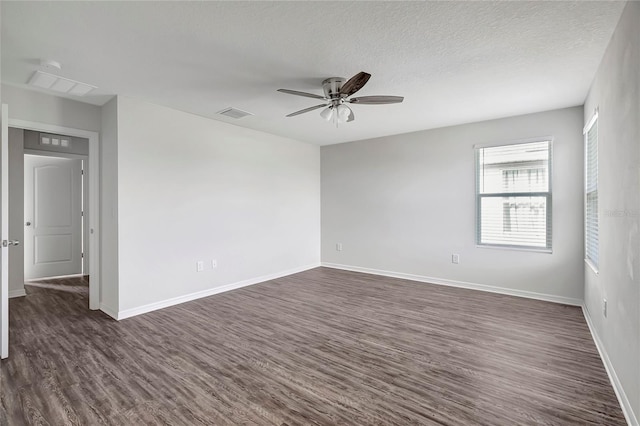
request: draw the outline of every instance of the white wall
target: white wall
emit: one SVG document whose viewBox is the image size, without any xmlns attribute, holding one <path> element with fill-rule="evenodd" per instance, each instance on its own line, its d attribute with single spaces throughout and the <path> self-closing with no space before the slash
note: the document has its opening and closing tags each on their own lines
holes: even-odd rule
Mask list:
<svg viewBox="0 0 640 426">
<path fill-rule="evenodd" d="M 23 154 L 23 143 L 24 131 L 21 129 L 9 128 L 9 229 L 9 238 L 20 241 L 20 246 L 9 247 L 9 293 L 10 297 L 17 297 L 25 294 L 24 283 L 24 177 Z"/>
<path fill-rule="evenodd" d="M 598 176 L 599 192 L 599 222 L 600 254 L 599 275 L 595 274 L 590 267 L 586 266 L 585 302 L 592 322 L 636 419 L 640 419 L 640 24 L 640 2 L 628 2 L 597 73 L 585 104 L 584 119 L 589 120 L 595 108 L 599 108 L 598 138 L 599 172 Z M 608 316 L 603 317 L 602 302 L 605 297 L 608 301 Z"/>
<path fill-rule="evenodd" d="M 323 147 L 321 151 L 322 191 L 322 262 L 326 263 L 413 275 L 435 279 L 493 286 L 518 292 L 529 292 L 550 296 L 555 300 L 580 303 L 583 297 L 583 220 L 582 107 L 566 109 Z M 542 136 L 553 136 L 553 254 L 475 247 L 475 183 L 474 144 L 500 143 Z M 460 254 L 460 265 L 451 264 L 452 253 Z M 343 251 L 336 251 L 336 243 L 343 243 Z"/>
<path fill-rule="evenodd" d="M 84 130 L 99 132 L 101 127 L 101 108 L 97 106 L 38 92 L 23 89 L 4 84 L 2 84 L 2 102 L 9 105 L 9 118 L 18 119 Z"/>
<path fill-rule="evenodd" d="M 100 299 L 100 308 L 112 316 L 117 317 L 119 302 L 118 227 L 118 192 L 117 119 L 118 103 L 116 97 L 102 107 L 101 121 L 102 125 L 102 131 L 100 145 L 100 265 L 101 272 Z"/>
<path fill-rule="evenodd" d="M 117 171 L 118 177 L 117 200 L 118 219 L 119 307 L 120 312 L 230 284 L 318 265 L 320 260 L 320 176 L 319 147 L 236 126 L 123 97 L 118 97 L 117 114 Z M 217 269 L 196 272 L 196 260 L 209 261 L 217 259 Z"/>
</svg>

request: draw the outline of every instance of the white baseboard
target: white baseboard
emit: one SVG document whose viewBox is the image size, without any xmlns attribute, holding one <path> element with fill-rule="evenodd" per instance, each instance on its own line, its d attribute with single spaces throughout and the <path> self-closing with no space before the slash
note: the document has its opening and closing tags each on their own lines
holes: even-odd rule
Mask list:
<svg viewBox="0 0 640 426">
<path fill-rule="evenodd" d="M 102 310 L 109 315 L 118 320 L 124 319 L 186 302 L 232 290 L 279 278 L 311 269 L 319 267 L 319 262 L 301 267 L 275 273 L 241 281 L 177 297 L 117 312 L 117 315 L 113 315 L 113 311 L 107 307 L 108 312 L 101 306 Z"/>
<path fill-rule="evenodd" d="M 361 267 L 323 262 L 321 266 L 331 268 L 345 270 L 403 279 L 434 284 L 477 290 L 539 300 L 547 301 L 575 306 L 583 306 L 583 301 L 579 299 L 520 290 L 511 289 L 507 288 L 467 282 L 444 279 L 404 273 L 367 268 Z"/>
<path fill-rule="evenodd" d="M 610 381 L 617 397 L 628 425 L 633 426 L 639 426 L 638 420 L 634 413 L 629 400 L 620 382 L 616 372 L 611 362 L 607 352 L 603 344 L 596 331 L 586 305 L 582 304 L 582 309 L 584 316 L 596 346 L 604 365 Z"/>
<path fill-rule="evenodd" d="M 23 289 L 13 290 L 9 291 L 8 297 L 11 298 L 23 297 L 26 296 L 26 292 L 24 288 Z"/>
</svg>

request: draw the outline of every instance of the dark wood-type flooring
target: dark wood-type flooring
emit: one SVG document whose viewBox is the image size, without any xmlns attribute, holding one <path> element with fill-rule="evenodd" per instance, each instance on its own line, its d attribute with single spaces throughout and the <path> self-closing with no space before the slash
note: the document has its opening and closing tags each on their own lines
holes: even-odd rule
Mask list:
<svg viewBox="0 0 640 426">
<path fill-rule="evenodd" d="M 40 283 L 27 286 L 27 297 L 10 300 L 10 358 L 2 362 L 1 402 L 9 425 L 37 424 L 42 425 L 314 425 L 509 425 L 624 424 L 624 418 L 580 309 L 546 302 L 322 268 L 316 269 L 116 322 L 100 312 L 87 311 L 87 282 Z"/>
</svg>

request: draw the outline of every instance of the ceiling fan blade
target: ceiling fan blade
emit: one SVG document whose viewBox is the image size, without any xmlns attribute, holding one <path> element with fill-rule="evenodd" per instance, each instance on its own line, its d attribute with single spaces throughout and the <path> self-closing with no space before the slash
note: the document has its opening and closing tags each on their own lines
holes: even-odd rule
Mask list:
<svg viewBox="0 0 640 426">
<path fill-rule="evenodd" d="M 352 103 L 363 104 L 388 104 L 399 103 L 403 102 L 404 97 L 398 96 L 364 96 L 362 97 L 358 97 L 349 99 L 348 102 Z"/>
<path fill-rule="evenodd" d="M 286 115 L 286 117 L 291 117 L 295 116 L 308 112 L 321 108 L 328 106 L 328 104 L 321 104 L 319 105 L 318 105 L 307 108 L 294 112 L 290 114 Z"/>
<path fill-rule="evenodd" d="M 298 91 L 287 89 L 277 89 L 278 92 L 294 95 L 318 99 L 326 100 L 326 98 L 322 96 L 310 93 Z"/>
<path fill-rule="evenodd" d="M 367 82 L 371 76 L 371 75 L 365 72 L 360 72 L 351 78 L 341 87 L 340 92 L 341 97 L 347 97 L 352 95 L 361 89 Z"/>
</svg>

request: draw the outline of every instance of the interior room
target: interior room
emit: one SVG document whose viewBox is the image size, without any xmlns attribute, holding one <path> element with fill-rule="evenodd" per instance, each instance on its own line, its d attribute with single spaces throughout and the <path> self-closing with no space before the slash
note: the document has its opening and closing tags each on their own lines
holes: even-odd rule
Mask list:
<svg viewBox="0 0 640 426">
<path fill-rule="evenodd" d="M 576 424 L 639 425 L 640 406 L 640 1 L 336 2 L 32 2 L 0 2 L 1 45 L 0 258 L 0 424 L 349 425 L 493 425 Z"/>
</svg>

